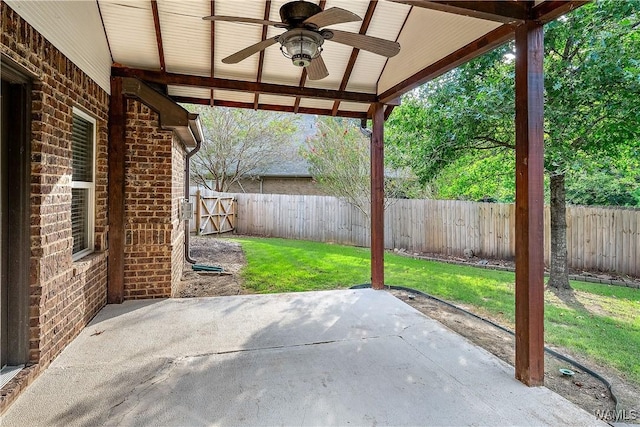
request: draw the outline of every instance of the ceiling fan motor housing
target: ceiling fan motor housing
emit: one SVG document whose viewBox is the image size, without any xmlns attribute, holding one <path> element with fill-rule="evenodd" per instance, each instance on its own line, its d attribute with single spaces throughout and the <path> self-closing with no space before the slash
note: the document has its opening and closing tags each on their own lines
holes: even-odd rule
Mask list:
<svg viewBox="0 0 640 427">
<path fill-rule="evenodd" d="M 303 27 L 303 21 L 312 16 L 322 11 L 322 9 L 316 4 L 305 1 L 293 1 L 283 5 L 280 9 L 280 16 L 282 21 L 292 27 Z"/>
</svg>

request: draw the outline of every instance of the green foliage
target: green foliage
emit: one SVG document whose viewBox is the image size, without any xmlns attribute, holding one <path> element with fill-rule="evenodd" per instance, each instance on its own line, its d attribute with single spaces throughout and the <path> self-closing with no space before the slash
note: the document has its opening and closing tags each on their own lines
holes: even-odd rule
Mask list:
<svg viewBox="0 0 640 427">
<path fill-rule="evenodd" d="M 297 129 L 297 116 L 270 112 L 231 108 L 190 105 L 187 109 L 200 115 L 204 136 L 201 148 L 192 160 L 191 173 L 191 180 L 215 191 L 227 191 L 232 184 L 243 178 L 251 177 L 277 162 L 292 150 L 291 138 Z"/>
<path fill-rule="evenodd" d="M 572 282 L 576 304 L 568 305 L 549 291 L 545 293 L 545 339 L 548 344 L 562 346 L 618 369 L 622 374 L 640 385 L 640 366 L 637 362 L 637 350 L 640 346 L 640 291 L 635 289 L 578 282 Z M 305 241 L 279 239 L 243 238 L 237 239 L 242 245 L 248 263 L 242 273 L 247 287 L 259 293 L 306 291 L 345 288 L 370 281 L 370 253 L 367 249 Z M 513 328 L 515 315 L 514 298 L 514 274 L 510 273 L 420 260 L 387 253 L 385 257 L 386 284 L 404 286 L 420 290 L 458 304 Z"/>
<path fill-rule="evenodd" d="M 370 204 L 369 142 L 367 137 L 362 134 L 355 125 L 346 120 L 326 117 L 317 119 L 317 126 L 318 130 L 315 136 L 308 141 L 308 146 L 302 149 L 301 153 L 310 165 L 309 171 L 321 188 L 330 194 L 346 199 L 368 216 L 367 208 Z"/>
<path fill-rule="evenodd" d="M 624 206 L 640 206 L 640 151 L 631 147 L 627 147 L 619 157 L 602 156 L 597 158 L 587 158 L 582 161 L 578 158 L 567 173 L 569 182 L 567 186 L 567 201 L 572 204 L 579 205 Z"/>
<path fill-rule="evenodd" d="M 463 153 L 461 157 L 443 169 L 439 175 L 433 180 L 436 197 L 440 199 L 454 199 L 476 201 L 485 201 L 505 203 L 513 203 L 515 199 L 515 157 L 512 151 L 499 150 L 495 152 Z"/>
<path fill-rule="evenodd" d="M 637 101 L 640 95 L 640 0 L 621 2 L 609 0 L 591 3 L 546 26 L 545 40 L 545 169 L 551 173 L 570 173 L 580 168 L 608 173 L 608 168 L 584 165 L 595 159 L 619 159 L 630 154 L 630 146 L 637 153 L 640 142 L 640 105 Z M 410 167 L 424 183 L 429 182 L 440 175 L 447 176 L 447 169 L 452 167 L 463 173 L 469 168 L 488 173 L 486 159 L 501 158 L 501 152 L 514 147 L 515 136 L 514 119 L 514 45 L 509 44 L 472 61 L 423 86 L 403 99 L 403 105 L 395 109 L 388 123 L 386 141 L 390 146 L 389 155 L 393 165 Z M 472 192 L 461 197 L 477 198 L 478 192 Z M 447 181 L 438 180 L 438 189 L 447 185 Z M 481 155 L 467 155 L 474 150 L 482 151 Z M 490 197 L 503 198 L 499 192 Z M 575 179 L 583 179 L 579 174 L 574 174 Z M 598 186 L 601 192 L 608 187 Z M 597 201 L 609 197 L 595 197 Z M 482 163 L 478 167 L 471 161 Z"/>
<path fill-rule="evenodd" d="M 345 199 L 367 216 L 371 202 L 370 159 L 370 138 L 360 130 L 359 123 L 349 120 L 331 117 L 322 117 L 317 120 L 318 132 L 301 151 L 302 156 L 309 162 L 311 174 L 318 183 L 328 194 Z M 387 170 L 385 181 L 385 206 L 389 204 L 392 198 L 402 198 L 420 196 L 422 192 L 414 177 L 399 170 Z"/>
</svg>

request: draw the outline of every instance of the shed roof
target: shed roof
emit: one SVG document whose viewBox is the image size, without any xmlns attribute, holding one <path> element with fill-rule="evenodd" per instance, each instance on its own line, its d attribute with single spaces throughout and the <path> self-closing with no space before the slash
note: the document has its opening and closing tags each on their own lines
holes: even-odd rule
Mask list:
<svg viewBox="0 0 640 427">
<path fill-rule="evenodd" d="M 234 22 L 206 21 L 201 18 L 211 15 L 228 15 L 279 21 L 279 9 L 287 0 L 195 0 L 185 1 L 163 0 L 32 1 L 6 0 L 8 4 L 107 91 L 111 74 L 133 76 L 164 85 L 168 94 L 178 101 L 204 104 L 365 118 L 372 102 L 393 103 L 400 95 L 464 62 L 501 44 L 513 37 L 515 25 L 526 19 L 551 20 L 585 2 L 544 0 L 474 1 L 330 0 L 314 1 L 323 8 L 340 7 L 360 15 L 362 21 L 336 25 L 330 27 L 399 41 L 402 51 L 390 59 L 327 40 L 323 54 L 330 76 L 318 81 L 308 80 L 305 70 L 294 66 L 281 53 L 276 45 L 237 64 L 223 64 L 221 59 L 260 40 L 282 33 L 282 29 Z"/>
</svg>

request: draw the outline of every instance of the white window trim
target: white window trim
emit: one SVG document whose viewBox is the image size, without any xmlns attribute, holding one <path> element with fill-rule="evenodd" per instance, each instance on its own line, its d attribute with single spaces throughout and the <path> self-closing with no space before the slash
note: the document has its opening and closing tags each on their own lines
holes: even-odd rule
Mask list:
<svg viewBox="0 0 640 427">
<path fill-rule="evenodd" d="M 88 200 L 87 240 L 88 244 L 87 248 L 74 254 L 72 260 L 76 261 L 94 252 L 95 248 L 95 189 L 96 167 L 96 150 L 97 130 L 96 119 L 74 105 L 72 114 L 92 123 L 93 134 L 92 135 L 92 182 L 71 181 L 71 188 L 89 189 Z"/>
</svg>

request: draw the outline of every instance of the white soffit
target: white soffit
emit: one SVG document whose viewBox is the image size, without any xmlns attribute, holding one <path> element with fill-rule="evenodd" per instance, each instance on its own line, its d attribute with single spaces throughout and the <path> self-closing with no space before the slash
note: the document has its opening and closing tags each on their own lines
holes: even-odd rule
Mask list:
<svg viewBox="0 0 640 427">
<path fill-rule="evenodd" d="M 82 1 L 33 1 L 5 0 L 5 3 L 15 11 L 68 58 L 108 93 L 110 93 L 110 79 L 111 57 L 96 2 Z"/>
<path fill-rule="evenodd" d="M 407 78 L 500 26 L 500 23 L 459 15 L 452 14 L 418 7 L 414 7 L 409 16 L 398 40 L 401 45 L 401 51 L 397 56 L 390 58 L 380 78 L 378 89 L 378 94 L 382 93 Z"/>
<path fill-rule="evenodd" d="M 259 97 L 259 103 L 262 104 L 279 105 L 284 106 L 293 107 L 295 103 L 295 97 L 282 96 L 265 94 L 261 94 Z"/>
<path fill-rule="evenodd" d="M 210 1 L 195 1 L 181 2 L 160 0 L 157 2 L 160 26 L 163 42 L 163 48 L 166 68 L 167 72 L 205 76 L 211 76 L 211 38 L 210 21 L 204 21 L 201 17 L 210 15 Z"/>
<path fill-rule="evenodd" d="M 160 69 L 160 64 L 152 12 L 150 2 L 144 2 L 133 0 L 100 0 L 99 4 L 114 61 L 129 67 L 155 69 Z"/>
</svg>

